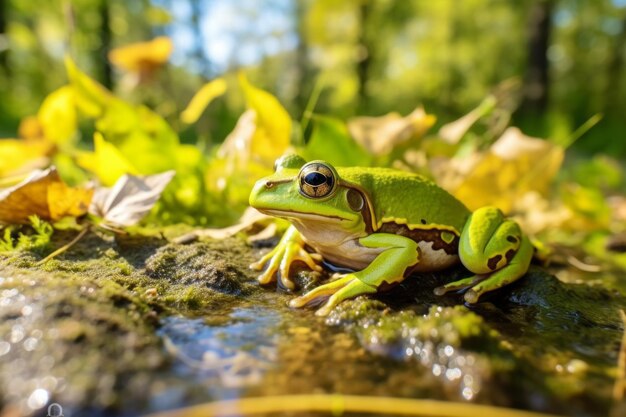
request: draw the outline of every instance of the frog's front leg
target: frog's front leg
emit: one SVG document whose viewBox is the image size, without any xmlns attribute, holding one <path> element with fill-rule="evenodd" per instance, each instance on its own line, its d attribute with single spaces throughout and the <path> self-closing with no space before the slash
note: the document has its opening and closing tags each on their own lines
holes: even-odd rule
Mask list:
<svg viewBox="0 0 626 417">
<path fill-rule="evenodd" d="M 465 301 L 469 303 L 476 303 L 482 294 L 497 289 L 518 279 L 526 273 L 530 264 L 533 254 L 533 248 L 528 238 L 522 233 L 518 224 L 510 220 L 505 219 L 501 211 L 494 207 L 487 207 L 476 210 L 468 219 L 460 236 L 459 253 L 460 259 L 464 266 L 476 275 L 435 289 L 435 294 L 442 295 L 450 291 L 468 289 L 464 296 Z"/>
<path fill-rule="evenodd" d="M 311 270 L 320 271 L 323 269 L 316 263 L 322 260 L 321 254 L 309 253 L 304 249 L 305 243 L 300 234 L 294 226 L 290 226 L 274 249 L 269 252 L 258 261 L 250 265 L 250 269 L 261 270 L 267 265 L 262 274 L 258 277 L 258 281 L 262 284 L 267 284 L 274 281 L 278 272 L 281 285 L 292 291 L 296 287 L 289 275 L 291 264 L 297 261 L 303 261 Z"/>
<path fill-rule="evenodd" d="M 396 283 L 402 281 L 419 261 L 419 249 L 417 243 L 410 239 L 399 235 L 382 233 L 378 233 L 359 239 L 359 243 L 364 247 L 382 249 L 381 253 L 364 269 L 360 271 L 341 275 L 339 279 L 318 287 L 300 297 L 293 299 L 290 303 L 290 307 L 301 307 L 319 298 L 330 296 L 326 304 L 315 313 L 324 317 L 338 304 L 345 299 L 352 298 L 362 294 L 375 293 L 380 285 L 384 283 Z"/>
</svg>

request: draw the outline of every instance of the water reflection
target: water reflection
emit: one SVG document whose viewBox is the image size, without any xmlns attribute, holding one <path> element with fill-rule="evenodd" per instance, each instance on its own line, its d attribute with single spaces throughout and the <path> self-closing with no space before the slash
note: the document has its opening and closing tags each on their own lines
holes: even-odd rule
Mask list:
<svg viewBox="0 0 626 417">
<path fill-rule="evenodd" d="M 180 317 L 165 318 L 159 334 L 164 340 L 165 347 L 175 358 L 175 372 L 185 377 L 193 377 L 204 383 L 212 395 L 222 398 L 235 398 L 242 388 L 259 383 L 267 370 L 276 362 L 277 328 L 280 323 L 280 315 L 267 309 L 255 307 L 234 309 L 225 320 L 219 316 L 195 319 Z"/>
</svg>

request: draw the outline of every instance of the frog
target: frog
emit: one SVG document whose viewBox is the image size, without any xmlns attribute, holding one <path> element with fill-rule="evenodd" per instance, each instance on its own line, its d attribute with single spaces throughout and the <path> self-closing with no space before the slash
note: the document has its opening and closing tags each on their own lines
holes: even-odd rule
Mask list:
<svg viewBox="0 0 626 417">
<path fill-rule="evenodd" d="M 432 273 L 444 270 L 460 263 L 470 272 L 470 276 L 433 288 L 437 297 L 452 292 L 463 294 L 464 302 L 469 305 L 478 303 L 481 296 L 513 282 L 525 275 L 532 260 L 534 248 L 518 223 L 504 216 L 500 209 L 490 206 L 471 211 L 459 200 L 431 180 L 421 175 L 391 168 L 373 167 L 336 167 L 322 160 L 306 161 L 299 155 L 289 154 L 275 161 L 274 173 L 255 182 L 249 197 L 249 204 L 262 213 L 287 220 L 291 223 L 276 246 L 249 267 L 260 272 L 258 283 L 265 285 L 275 282 L 290 291 L 296 290 L 291 273 L 293 263 L 302 262 L 313 271 L 323 271 L 323 263 L 339 268 L 329 281 L 289 301 L 289 306 L 296 308 L 323 303 L 315 315 L 327 316 L 341 301 L 393 287 L 415 273 Z"/>
</svg>

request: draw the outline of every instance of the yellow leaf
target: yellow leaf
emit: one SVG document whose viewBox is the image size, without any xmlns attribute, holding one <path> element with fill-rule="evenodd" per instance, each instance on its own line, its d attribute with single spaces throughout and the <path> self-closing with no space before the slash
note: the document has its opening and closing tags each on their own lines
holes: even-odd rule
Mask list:
<svg viewBox="0 0 626 417">
<path fill-rule="evenodd" d="M 173 43 L 169 37 L 162 36 L 146 42 L 135 43 L 113 49 L 110 53 L 108 57 L 112 64 L 126 71 L 136 73 L 150 73 L 167 62 L 173 50 Z"/>
<path fill-rule="evenodd" d="M 85 152 L 78 155 L 77 161 L 80 166 L 96 174 L 101 183 L 106 186 L 113 185 L 119 178 L 125 174 L 138 174 L 137 170 L 131 162 L 111 143 L 106 141 L 100 133 L 96 132 L 94 135 L 94 152 Z"/>
<path fill-rule="evenodd" d="M 290 143 L 292 123 L 289 114 L 275 97 L 269 93 L 251 85 L 243 73 L 240 73 L 239 80 L 245 96 L 248 107 L 256 114 L 255 121 L 256 128 L 250 143 L 250 150 L 253 157 L 258 158 L 260 162 L 269 166 L 273 166 L 273 162 L 286 151 Z"/>
<path fill-rule="evenodd" d="M 55 182 L 49 185 L 47 194 L 50 219 L 54 221 L 62 219 L 64 217 L 79 217 L 87 213 L 94 191 L 92 188 L 76 188 L 70 187 L 62 182 Z"/>
<path fill-rule="evenodd" d="M 71 86 L 67 85 L 56 90 L 47 96 L 43 102 L 38 112 L 37 117 L 45 138 L 49 141 L 59 144 L 67 143 L 74 138 L 77 128 L 77 119 L 74 96 L 74 91 Z"/>
<path fill-rule="evenodd" d="M 541 139 L 526 136 L 518 128 L 509 128 L 503 134 L 492 146 L 489 151 L 466 171 L 465 177 L 460 179 L 456 186 L 451 187 L 453 194 L 473 210 L 486 205 L 494 205 L 506 212 L 510 212 L 516 201 L 529 192 L 547 193 L 554 177 L 560 168 L 564 155 L 563 148 Z"/>
<path fill-rule="evenodd" d="M 28 116 L 21 119 L 20 123 L 18 127 L 18 136 L 23 139 L 28 140 L 41 140 L 44 136 L 43 130 L 41 124 L 36 116 Z"/>
<path fill-rule="evenodd" d="M 100 117 L 111 101 L 117 100 L 108 90 L 79 70 L 73 60 L 67 55 L 65 59 L 66 70 L 72 86 L 74 90 L 74 97 L 76 106 L 89 117 Z"/>
<path fill-rule="evenodd" d="M 217 78 L 205 84 L 193 97 L 187 106 L 185 110 L 181 113 L 180 117 L 183 122 L 189 124 L 195 123 L 199 118 L 207 106 L 217 97 L 221 96 L 226 91 L 227 87 L 225 80 L 222 78 Z"/>
<path fill-rule="evenodd" d="M 407 116 L 403 117 L 397 113 L 392 113 L 379 117 L 358 117 L 351 119 L 348 123 L 348 128 L 352 137 L 373 155 L 379 156 L 388 154 L 395 148 L 412 140 L 421 138 L 430 127 L 434 124 L 436 119 L 434 115 L 427 114 L 422 107 L 418 107 L 411 113 Z"/>
<path fill-rule="evenodd" d="M 63 183 L 56 169 L 52 167 L 44 171 L 36 171 L 23 181 L 13 187 L 0 191 L 0 222 L 11 224 L 29 223 L 29 217 L 35 215 L 45 220 L 58 220 L 66 216 L 72 216 L 76 217 L 86 213 L 92 198 L 93 190 L 81 188 L 72 188 Z"/>
<path fill-rule="evenodd" d="M 26 141 L 14 139 L 0 139 L 0 178 L 13 175 L 28 172 L 36 168 L 40 168 L 48 164 L 49 161 L 47 156 L 51 151 L 53 146 L 49 143 L 37 140 L 31 141 Z"/>
</svg>

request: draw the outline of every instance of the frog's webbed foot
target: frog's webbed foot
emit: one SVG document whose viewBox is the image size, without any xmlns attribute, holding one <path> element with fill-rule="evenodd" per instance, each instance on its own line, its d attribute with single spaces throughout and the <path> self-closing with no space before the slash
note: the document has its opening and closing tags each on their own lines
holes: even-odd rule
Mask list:
<svg viewBox="0 0 626 417">
<path fill-rule="evenodd" d="M 376 287 L 367 284 L 363 282 L 353 273 L 338 275 L 339 278 L 329 283 L 320 286 L 299 297 L 293 299 L 289 302 L 290 307 L 299 308 L 317 299 L 330 296 L 324 305 L 316 311 L 316 315 L 321 316 L 325 316 L 329 314 L 332 309 L 345 299 L 352 298 L 362 294 L 373 293 L 377 291 Z"/>
<path fill-rule="evenodd" d="M 480 296 L 487 292 L 500 288 L 520 278 L 527 272 L 533 253 L 533 248 L 528 238 L 522 234 L 518 225 L 510 220 L 506 220 L 498 209 L 491 207 L 476 210 L 468 220 L 461 235 L 459 251 L 462 263 L 472 272 L 477 275 L 438 287 L 433 291 L 437 295 L 442 295 L 450 291 L 465 290 L 464 300 L 471 304 L 478 302 Z"/>
<path fill-rule="evenodd" d="M 467 290 L 482 281 L 488 278 L 490 275 L 474 275 L 474 276 L 449 283 L 445 285 L 437 287 L 433 290 L 434 294 L 440 296 L 444 295 L 449 292 L 458 291 L 463 291 Z"/>
<path fill-rule="evenodd" d="M 250 265 L 250 268 L 259 271 L 264 270 L 257 279 L 260 284 L 268 284 L 275 281 L 277 274 L 281 285 L 290 290 L 295 289 L 295 284 L 289 275 L 291 265 L 296 261 L 300 261 L 304 263 L 311 269 L 315 271 L 322 271 L 322 267 L 316 263 L 322 260 L 321 254 L 309 253 L 304 249 L 304 242 L 298 233 L 295 228 L 289 228 L 277 246 L 265 255 L 258 261 Z"/>
</svg>

